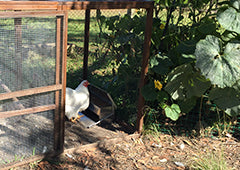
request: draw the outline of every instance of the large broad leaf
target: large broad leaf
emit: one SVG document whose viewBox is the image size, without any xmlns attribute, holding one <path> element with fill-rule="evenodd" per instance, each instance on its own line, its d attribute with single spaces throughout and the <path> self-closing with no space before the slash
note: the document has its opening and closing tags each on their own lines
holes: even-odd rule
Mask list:
<svg viewBox="0 0 240 170">
<path fill-rule="evenodd" d="M 189 40 L 185 41 L 181 41 L 177 47 L 176 48 L 177 52 L 178 52 L 182 54 L 193 54 L 196 48 L 196 45 L 197 41 L 193 40 Z"/>
<path fill-rule="evenodd" d="M 153 101 L 157 99 L 157 94 L 156 90 L 154 86 L 154 84 L 151 80 L 149 83 L 142 87 L 141 91 L 142 95 L 146 101 Z"/>
<path fill-rule="evenodd" d="M 166 56 L 162 56 L 159 54 L 155 55 L 152 59 L 151 57 L 150 63 L 150 67 L 154 72 L 158 74 L 163 75 L 167 73 L 168 73 L 170 68 L 173 64 L 170 59 Z"/>
<path fill-rule="evenodd" d="M 212 84 L 215 84 L 222 88 L 229 86 L 230 88 L 240 77 L 240 44 L 238 43 L 228 43 L 225 48 L 224 52 L 222 53 L 221 44 L 220 40 L 217 37 L 209 35 L 203 40 L 200 40 L 197 44 L 195 52 L 196 60 L 196 66 L 201 70 L 202 74 L 212 82 Z"/>
<path fill-rule="evenodd" d="M 233 116 L 240 115 L 240 95 L 239 91 L 233 88 L 227 87 L 222 89 L 220 88 L 214 88 L 214 89 L 210 91 L 209 96 L 210 100 L 211 100 L 221 109 L 225 110 L 228 115 Z"/>
<path fill-rule="evenodd" d="M 240 34 L 240 13 L 237 12 L 237 10 L 231 7 L 225 10 L 226 11 L 219 13 L 221 14 L 218 14 L 217 18 L 219 22 L 225 29 L 236 32 L 239 34 Z"/>
<path fill-rule="evenodd" d="M 215 24 L 214 20 L 208 18 L 204 18 L 198 28 L 198 30 L 201 34 L 206 35 L 211 34 L 216 31 L 216 22 Z"/>
<path fill-rule="evenodd" d="M 240 0 L 232 0 L 230 1 L 233 7 L 239 10 L 240 8 Z"/>
<path fill-rule="evenodd" d="M 196 105 L 197 101 L 197 97 L 193 96 L 193 97 L 182 100 L 178 100 L 178 104 L 180 107 L 182 112 L 185 113 L 189 113 Z"/>
<path fill-rule="evenodd" d="M 190 98 L 194 96 L 200 97 L 210 86 L 211 85 L 210 81 L 207 81 L 204 77 L 194 70 L 191 64 L 185 64 L 175 68 L 172 72 L 168 74 L 168 82 L 164 89 L 169 93 L 174 100 L 182 100 L 186 98 Z"/>
<path fill-rule="evenodd" d="M 237 39 L 238 34 L 234 32 L 226 30 L 227 31 L 223 31 L 225 32 L 221 35 L 221 38 L 223 41 L 228 42 L 235 39 L 236 37 Z"/>
<path fill-rule="evenodd" d="M 175 121 L 178 119 L 181 112 L 181 111 L 178 105 L 177 104 L 173 104 L 170 106 L 168 106 L 164 109 L 165 111 L 166 116 Z"/>
</svg>

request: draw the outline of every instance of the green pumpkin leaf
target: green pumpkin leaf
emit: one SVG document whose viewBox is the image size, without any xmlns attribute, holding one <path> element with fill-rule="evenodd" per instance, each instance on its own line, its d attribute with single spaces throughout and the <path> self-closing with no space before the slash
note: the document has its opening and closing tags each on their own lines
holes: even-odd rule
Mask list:
<svg viewBox="0 0 240 170">
<path fill-rule="evenodd" d="M 230 88 L 240 77 L 240 43 L 228 43 L 225 48 L 223 53 L 221 53 L 222 49 L 221 48 L 221 44 L 220 39 L 214 36 L 208 35 L 204 40 L 200 40 L 197 44 L 195 52 L 196 60 L 196 66 L 200 69 L 202 74 L 214 84 L 215 84 L 222 88 L 229 86 Z"/>
<path fill-rule="evenodd" d="M 214 32 L 215 32 L 216 28 L 216 26 L 215 22 L 211 19 L 207 18 L 206 20 L 205 18 L 198 28 L 198 30 L 200 33 L 205 35 L 210 34 Z"/>
<path fill-rule="evenodd" d="M 157 93 L 155 89 L 154 84 L 151 80 L 149 83 L 142 87 L 141 92 L 142 95 L 146 101 L 153 101 L 157 99 L 157 94 L 155 93 Z"/>
<path fill-rule="evenodd" d="M 230 1 L 233 7 L 239 10 L 240 8 L 240 0 L 232 0 Z"/>
<path fill-rule="evenodd" d="M 173 64 L 170 59 L 166 56 L 162 56 L 159 54 L 155 55 L 150 61 L 150 67 L 152 70 L 153 71 L 158 74 L 163 75 L 164 75 L 169 72 L 169 69 Z"/>
<path fill-rule="evenodd" d="M 227 31 L 223 31 L 225 32 L 221 35 L 221 39 L 226 42 L 230 41 L 236 38 L 238 35 L 237 33 L 229 31 L 225 30 Z"/>
<path fill-rule="evenodd" d="M 210 100 L 212 100 L 220 109 L 225 110 L 227 111 L 225 112 L 231 116 L 233 116 L 240 115 L 240 93 L 236 89 L 228 87 L 224 88 L 214 88 L 214 89 L 210 91 L 209 96 Z"/>
<path fill-rule="evenodd" d="M 196 106 L 197 98 L 198 97 L 193 96 L 193 97 L 182 100 L 178 100 L 178 103 L 180 107 L 182 112 L 184 113 L 188 113 Z"/>
<path fill-rule="evenodd" d="M 185 64 L 175 68 L 173 71 L 168 74 L 167 81 L 168 81 L 164 89 L 169 93 L 174 100 L 182 100 L 186 98 L 190 98 L 193 96 L 199 97 L 209 88 L 211 84 L 210 81 L 206 80 L 199 72 L 195 71 L 191 65 L 192 64 Z"/>
<path fill-rule="evenodd" d="M 240 13 L 237 12 L 237 10 L 231 7 L 225 10 L 226 11 L 219 13 L 221 14 L 218 14 L 217 18 L 220 24 L 226 29 L 230 31 L 233 31 L 238 33 L 239 35 L 240 33 Z"/>
<path fill-rule="evenodd" d="M 186 41 L 181 41 L 179 44 L 176 49 L 177 51 L 178 52 L 182 54 L 193 54 L 195 50 L 197 41 L 193 40 L 188 40 Z"/>
<path fill-rule="evenodd" d="M 164 91 L 160 90 L 162 91 L 157 92 L 157 101 L 160 103 L 167 101 L 169 98 L 168 94 Z"/>
<path fill-rule="evenodd" d="M 177 104 L 173 104 L 170 106 L 168 106 L 164 109 L 165 111 L 166 116 L 175 121 L 178 119 L 181 112 L 180 108 Z"/>
</svg>

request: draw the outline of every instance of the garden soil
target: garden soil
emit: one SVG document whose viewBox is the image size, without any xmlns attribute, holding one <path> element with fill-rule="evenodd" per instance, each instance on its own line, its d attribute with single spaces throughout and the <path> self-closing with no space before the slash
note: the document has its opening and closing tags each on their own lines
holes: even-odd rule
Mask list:
<svg viewBox="0 0 240 170">
<path fill-rule="evenodd" d="M 150 169 L 154 170 L 185 169 L 197 169 L 201 165 L 215 166 L 220 165 L 228 169 L 240 169 L 240 142 L 229 134 L 220 138 L 218 137 L 194 137 L 174 136 L 166 134 L 150 135 L 140 135 L 133 133 L 132 128 L 123 123 L 115 123 L 98 125 L 88 129 L 84 128 L 81 124 L 74 124 L 66 121 L 65 144 L 65 152 L 56 158 L 40 160 L 23 166 L 14 168 L 15 170 L 30 169 L 43 170 L 47 169 L 74 170 L 90 170 L 114 169 L 119 170 Z"/>
</svg>

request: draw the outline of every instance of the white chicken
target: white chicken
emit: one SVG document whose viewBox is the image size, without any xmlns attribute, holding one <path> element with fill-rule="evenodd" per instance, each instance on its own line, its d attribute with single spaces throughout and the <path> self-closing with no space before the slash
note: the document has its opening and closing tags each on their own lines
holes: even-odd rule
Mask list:
<svg viewBox="0 0 240 170">
<path fill-rule="evenodd" d="M 73 122 L 81 118 L 78 113 L 83 111 L 87 109 L 89 105 L 90 101 L 89 93 L 88 88 L 89 83 L 87 80 L 83 80 L 78 87 L 74 90 L 72 89 L 67 87 L 66 90 L 66 99 L 65 110 L 65 114 L 70 121 Z"/>
</svg>

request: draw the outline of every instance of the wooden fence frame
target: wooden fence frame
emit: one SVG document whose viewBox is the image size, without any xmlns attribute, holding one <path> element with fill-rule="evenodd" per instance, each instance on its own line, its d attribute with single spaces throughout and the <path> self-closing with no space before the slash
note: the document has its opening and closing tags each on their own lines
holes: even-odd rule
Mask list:
<svg viewBox="0 0 240 170">
<path fill-rule="evenodd" d="M 145 8 L 147 12 L 145 31 L 144 43 L 143 48 L 143 53 L 142 62 L 141 75 L 139 85 L 138 110 L 137 117 L 136 128 L 139 133 L 142 131 L 144 115 L 143 113 L 143 109 L 145 101 L 141 93 L 141 89 L 144 85 L 146 82 L 146 75 L 148 71 L 148 67 L 150 52 L 151 41 L 152 27 L 153 14 L 154 2 L 152 1 L 148 1 L 138 0 L 134 1 L 128 0 L 124 0 L 126 1 L 116 1 L 98 2 L 100 1 L 92 2 L 88 1 L 88 2 L 84 1 L 78 2 L 64 2 L 63 4 L 63 8 L 61 9 L 70 10 L 85 10 L 85 23 L 84 46 L 84 52 L 83 75 L 83 79 L 87 79 L 88 54 L 89 48 L 88 50 L 89 42 L 89 32 L 90 14 L 90 10 L 93 9 L 122 9 L 141 8 Z"/>
<path fill-rule="evenodd" d="M 148 64 L 150 53 L 151 38 L 152 30 L 152 25 L 154 1 L 135 0 L 137 1 L 129 0 L 125 0 L 120 1 L 116 1 L 97 2 L 90 1 L 68 2 L 60 2 L 38 1 L 0 1 L 0 11 L 16 11 L 14 13 L 19 10 L 24 11 L 31 11 L 27 14 L 36 14 L 41 11 L 45 11 L 45 13 L 50 13 L 47 11 L 60 11 L 64 13 L 64 17 L 63 22 L 57 21 L 59 26 L 56 28 L 61 30 L 60 26 L 65 27 L 63 34 L 63 49 L 62 53 L 63 57 L 63 61 L 62 70 L 64 74 L 62 74 L 62 84 L 59 83 L 59 79 L 56 79 L 56 84 L 52 86 L 36 88 L 25 90 L 13 92 L 7 94 L 0 94 L 0 100 L 8 98 L 18 97 L 24 94 L 33 94 L 50 91 L 56 91 L 56 99 L 59 95 L 59 91 L 62 90 L 61 106 L 54 105 L 50 105 L 47 107 L 43 107 L 26 110 L 24 113 L 30 113 L 37 112 L 45 110 L 50 110 L 54 109 L 56 110 L 55 114 L 56 118 L 55 117 L 54 144 L 54 148 L 57 154 L 63 152 L 64 138 L 64 122 L 65 100 L 66 78 L 67 34 L 67 18 L 68 20 L 67 11 L 70 10 L 85 10 L 85 24 L 84 47 L 84 55 L 83 78 L 86 79 L 87 77 L 89 36 L 90 10 L 93 9 L 130 9 L 145 8 L 147 12 L 145 31 L 143 50 L 142 64 L 141 75 L 139 85 L 138 109 L 137 118 L 137 126 L 136 128 L 138 132 L 142 132 L 143 120 L 144 116 L 143 115 L 144 99 L 141 93 L 140 89 L 144 86 L 146 79 L 146 75 L 148 71 Z M 27 160 L 20 163 L 9 164 L 6 169 L 19 165 L 30 162 L 36 159 L 42 158 L 45 156 L 39 156 Z M 20 112 L 16 111 L 15 113 L 10 113 L 13 115 L 20 115 Z M 56 51 L 57 56 L 62 52 Z"/>
<path fill-rule="evenodd" d="M 43 11 L 10 11 L 0 12 L 0 18 L 12 18 L 16 19 L 21 20 L 21 18 L 30 17 L 47 17 L 51 16 L 56 17 L 56 57 L 55 80 L 55 84 L 46 86 L 32 88 L 21 90 L 14 91 L 12 92 L 8 90 L 6 93 L 0 93 L 0 100 L 13 99 L 17 100 L 18 97 L 27 96 L 49 92 L 55 92 L 55 103 L 53 104 L 46 105 L 28 108 L 22 108 L 19 110 L 0 112 L 0 118 L 4 118 L 35 113 L 40 112 L 48 111 L 50 110 L 54 110 L 54 144 L 53 148 L 54 150 L 54 154 L 58 154 L 63 152 L 64 138 L 64 123 L 65 101 L 66 79 L 66 59 L 67 53 L 66 48 L 67 50 L 67 11 L 53 10 L 55 11 Z M 7 166 L 2 167 L 3 165 L 0 166 L 0 169 L 5 169 L 3 168 L 9 169 L 9 166 L 15 166 L 15 162 L 5 165 Z M 21 36 L 19 36 L 21 33 L 15 35 L 17 36 L 16 40 L 21 42 Z M 16 31 L 21 32 L 21 29 Z"/>
</svg>

